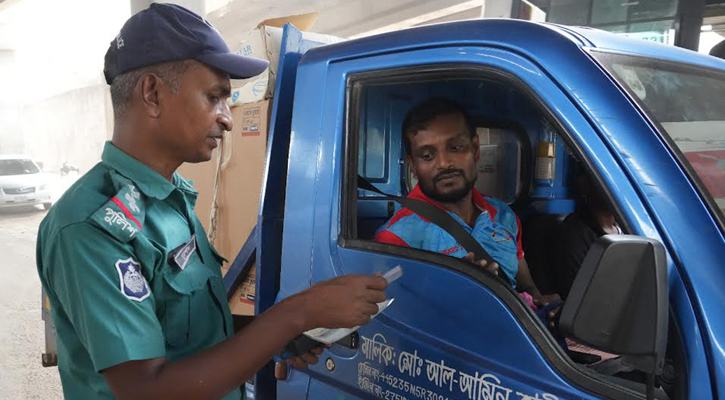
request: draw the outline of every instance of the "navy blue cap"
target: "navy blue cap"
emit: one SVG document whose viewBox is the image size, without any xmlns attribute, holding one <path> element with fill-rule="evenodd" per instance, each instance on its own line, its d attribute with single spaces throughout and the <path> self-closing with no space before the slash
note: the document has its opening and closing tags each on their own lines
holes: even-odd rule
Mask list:
<svg viewBox="0 0 725 400">
<path fill-rule="evenodd" d="M 116 76 L 132 70 L 160 63 L 193 59 L 229 74 L 231 79 L 244 79 L 260 74 L 268 66 L 268 61 L 244 56 L 232 53 L 217 30 L 198 15 L 185 8 L 174 4 L 154 3 L 149 8 L 134 15 L 125 23 L 117 37 L 112 41 L 105 56 L 104 73 L 106 81 L 109 85 Z"/>
</svg>

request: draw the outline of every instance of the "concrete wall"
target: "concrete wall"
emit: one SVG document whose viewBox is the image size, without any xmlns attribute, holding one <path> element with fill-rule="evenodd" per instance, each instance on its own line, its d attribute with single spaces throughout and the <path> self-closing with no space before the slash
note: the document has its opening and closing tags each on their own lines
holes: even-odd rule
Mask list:
<svg viewBox="0 0 725 400">
<path fill-rule="evenodd" d="M 110 110 L 110 94 L 102 76 L 103 58 L 109 44 L 130 14 L 130 0 L 67 0 L 61 1 L 33 0 L 10 1 L 14 5 L 0 7 L 0 154 L 25 153 L 44 163 L 46 170 L 57 171 L 65 160 L 85 171 L 100 158 L 102 146 L 112 132 L 112 118 Z"/>
<path fill-rule="evenodd" d="M 17 96 L 16 89 L 16 83 L 15 51 L 7 49 L 5 50 L 0 50 L 0 89 L 0 127 L 0 154 L 4 154 L 21 153 L 23 149 L 23 142 L 22 137 L 19 133 L 21 128 L 20 119 L 20 103 Z"/>
<path fill-rule="evenodd" d="M 65 160 L 69 162 L 85 172 L 99 161 L 104 143 L 112 135 L 112 109 L 110 105 L 110 94 L 106 85 L 99 85 L 79 89 L 68 92 L 24 106 L 20 112 L 21 128 L 20 132 L 23 140 L 23 152 L 44 163 L 46 171 L 57 171 Z"/>
</svg>

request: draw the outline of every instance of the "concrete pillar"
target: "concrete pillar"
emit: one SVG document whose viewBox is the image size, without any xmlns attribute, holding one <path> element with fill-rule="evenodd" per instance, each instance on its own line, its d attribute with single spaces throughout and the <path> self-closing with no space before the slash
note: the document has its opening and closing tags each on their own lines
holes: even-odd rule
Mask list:
<svg viewBox="0 0 725 400">
<path fill-rule="evenodd" d="M 706 0 L 679 0 L 679 14 L 678 12 L 679 25 L 675 42 L 676 46 L 692 50 L 697 51 L 699 47 L 699 42 L 703 20 L 703 16 L 706 4 Z"/>
<path fill-rule="evenodd" d="M 205 0 L 179 0 L 165 1 L 143 0 L 130 0 L 131 13 L 132 15 L 149 7 L 153 3 L 170 3 L 179 5 L 184 7 L 204 17 L 206 14 Z"/>
</svg>

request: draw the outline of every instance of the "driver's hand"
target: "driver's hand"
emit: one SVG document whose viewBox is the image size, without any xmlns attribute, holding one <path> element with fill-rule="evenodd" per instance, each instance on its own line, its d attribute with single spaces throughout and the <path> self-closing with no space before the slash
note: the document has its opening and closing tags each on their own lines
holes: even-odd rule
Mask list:
<svg viewBox="0 0 725 400">
<path fill-rule="evenodd" d="M 486 260 L 482 259 L 474 262 L 474 254 L 470 251 L 463 259 L 483 268 L 496 276 L 499 270 L 499 265 L 495 262 L 489 264 Z"/>
<path fill-rule="evenodd" d="M 555 293 L 553 294 L 542 295 L 534 297 L 534 302 L 537 306 L 541 307 L 545 307 L 546 306 L 550 303 L 556 302 L 560 302 L 561 300 L 560 296 Z"/>
<path fill-rule="evenodd" d="M 319 360 L 318 356 L 321 355 L 325 348 L 330 347 L 329 345 L 321 345 L 312 349 L 308 352 L 299 356 L 283 361 L 282 362 L 299 370 L 305 369 L 308 364 L 316 364 Z M 277 367 L 275 370 L 275 378 L 279 380 L 285 380 L 287 373 L 286 368 L 281 368 Z"/>
</svg>

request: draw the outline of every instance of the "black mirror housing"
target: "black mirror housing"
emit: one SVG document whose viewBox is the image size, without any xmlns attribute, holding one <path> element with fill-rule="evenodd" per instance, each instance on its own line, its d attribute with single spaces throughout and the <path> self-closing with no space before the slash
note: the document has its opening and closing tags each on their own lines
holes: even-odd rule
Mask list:
<svg viewBox="0 0 725 400">
<path fill-rule="evenodd" d="M 656 240 L 630 235 L 606 235 L 599 238 L 590 248 L 572 287 L 561 314 L 559 325 L 563 333 L 585 344 L 604 351 L 624 356 L 627 363 L 644 372 L 659 375 L 663 367 L 667 341 L 668 319 L 668 287 L 666 254 L 663 245 Z"/>
</svg>

